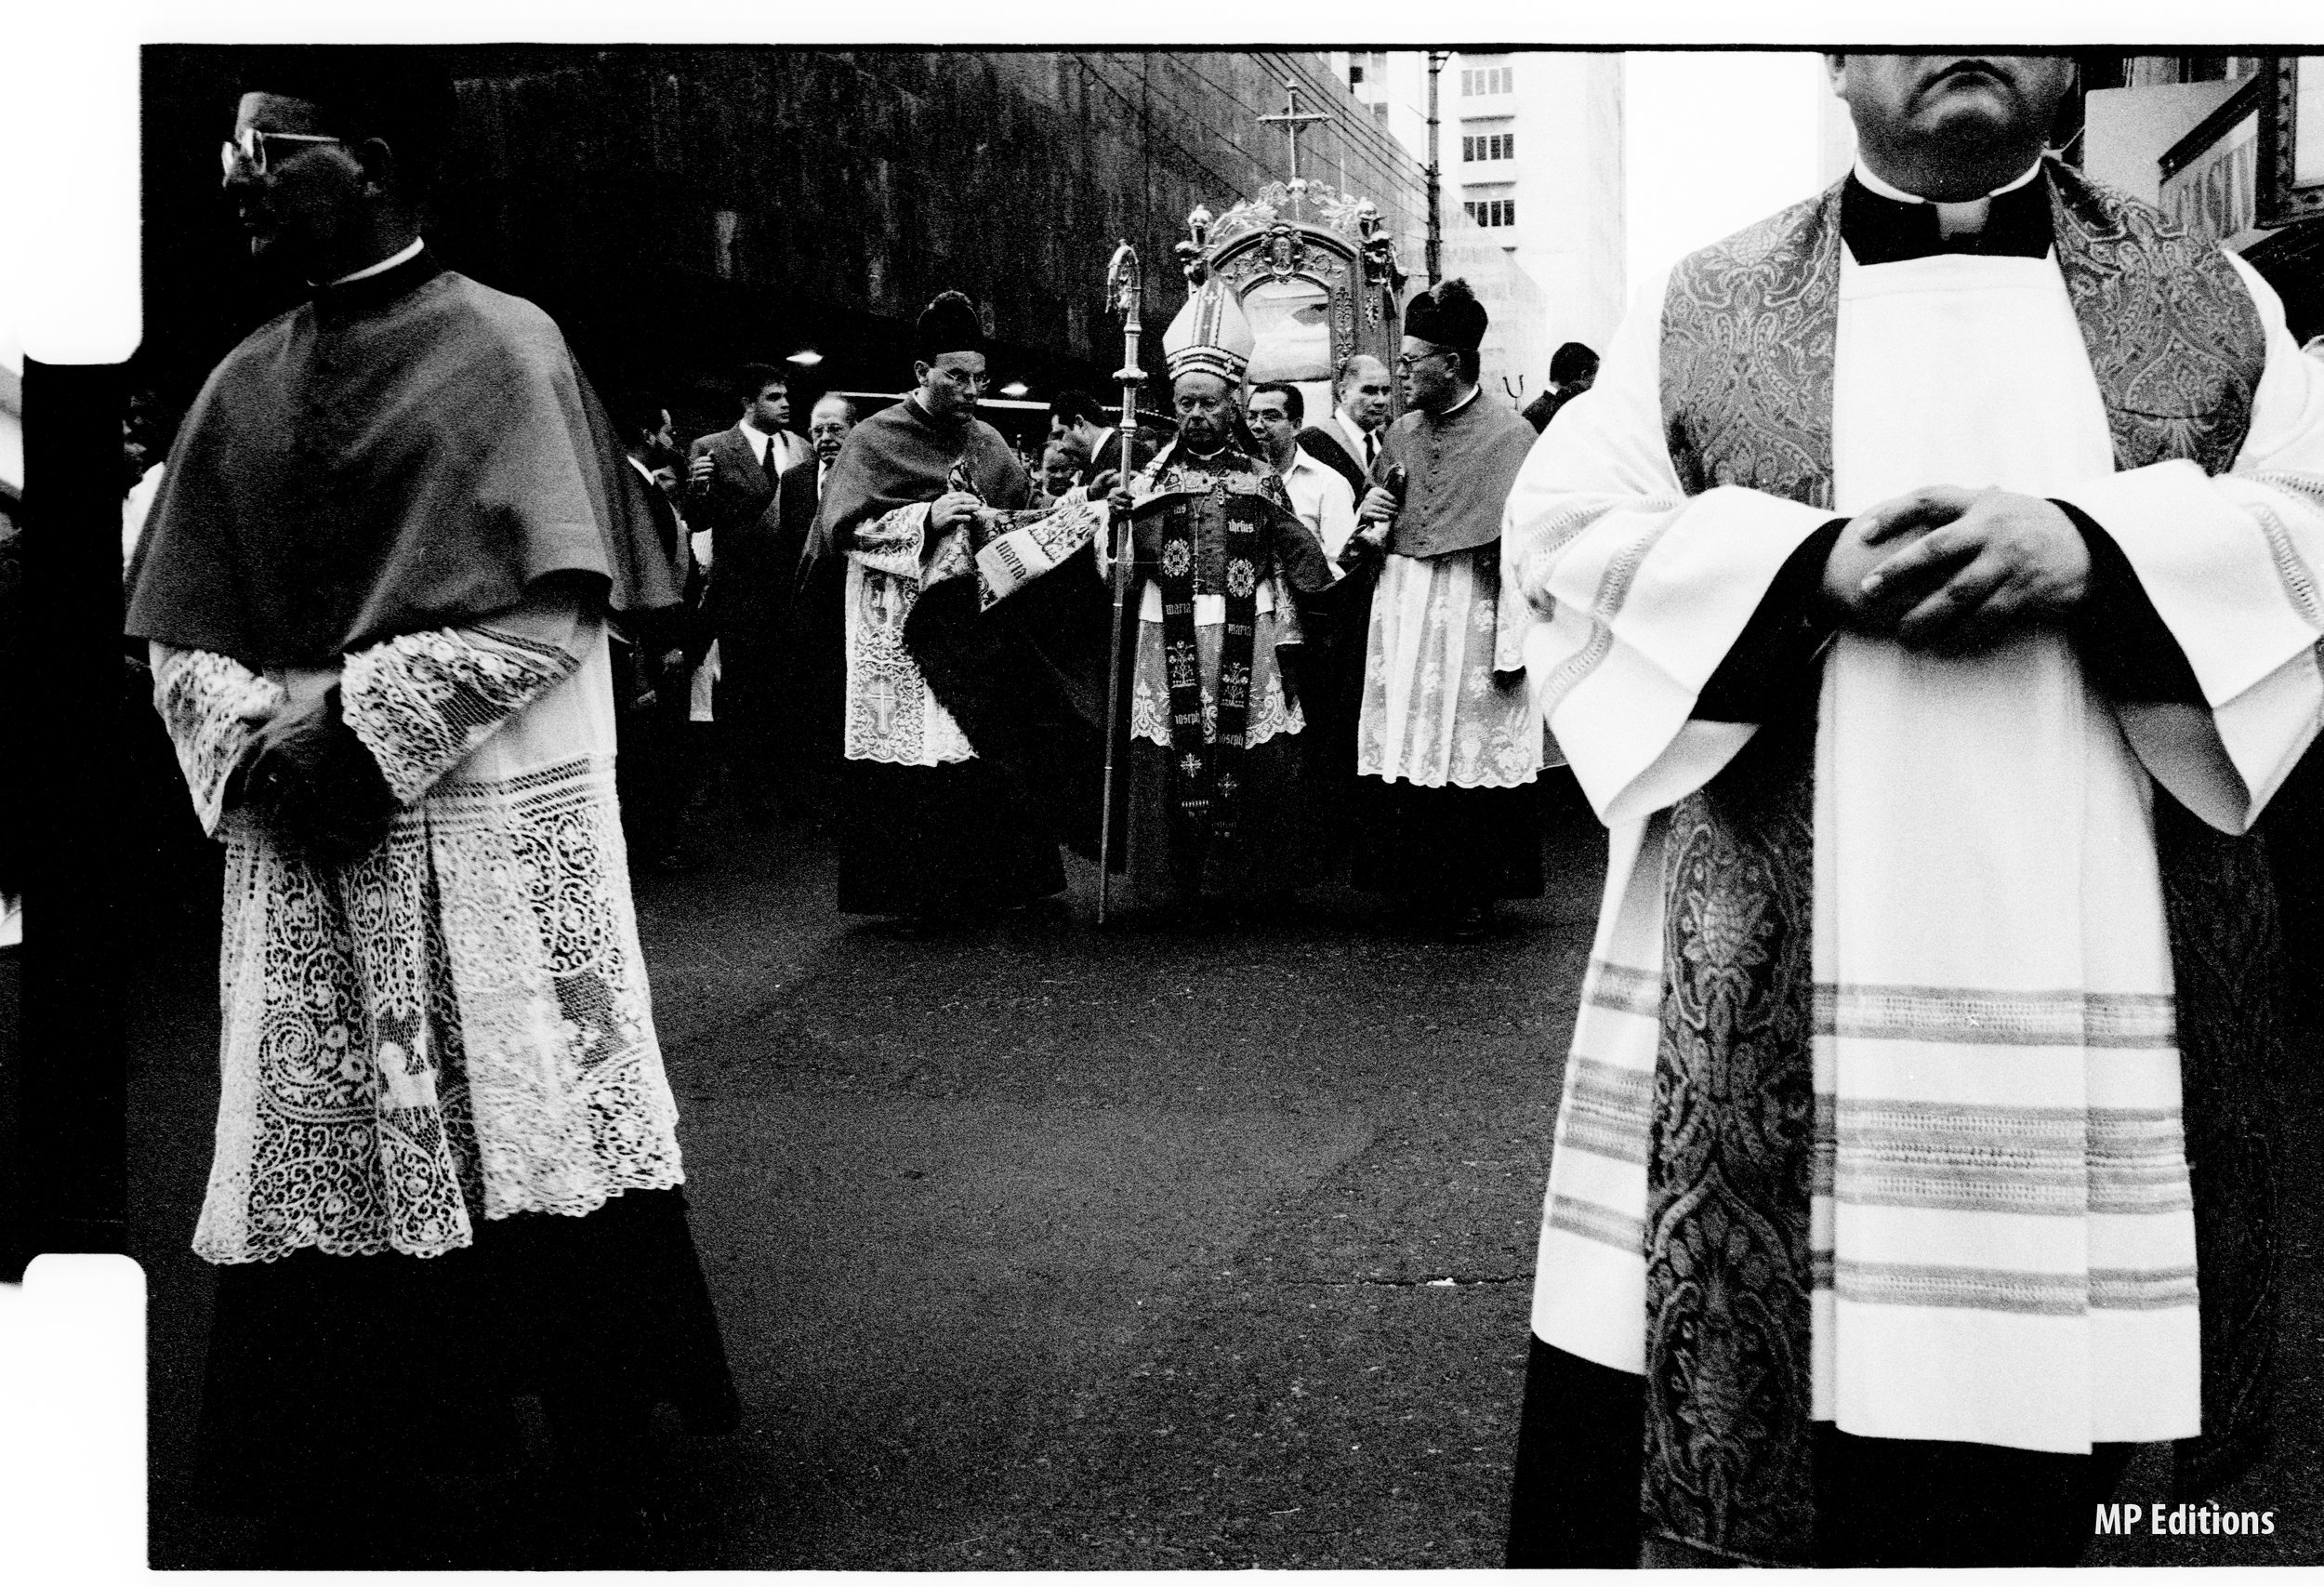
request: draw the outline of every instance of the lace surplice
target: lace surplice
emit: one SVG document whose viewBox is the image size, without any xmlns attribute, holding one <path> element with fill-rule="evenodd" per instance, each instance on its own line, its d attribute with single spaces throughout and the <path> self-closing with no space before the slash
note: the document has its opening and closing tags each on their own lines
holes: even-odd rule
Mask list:
<svg viewBox="0 0 2324 1587">
<path fill-rule="evenodd" d="M 964 731 L 936 697 L 904 639 L 905 625 L 931 571 L 921 564 L 928 539 L 928 504 L 915 503 L 892 510 L 856 529 L 856 549 L 849 554 L 844 596 L 847 614 L 843 748 L 846 759 L 919 767 L 956 763 L 973 758 L 974 751 Z M 956 536 L 947 549 L 963 555 Z"/>
<path fill-rule="evenodd" d="M 1524 683 L 1513 676 L 1524 661 L 1512 639 L 1523 626 L 1512 619 L 1499 577 L 1497 549 L 1490 547 L 1430 558 L 1387 557 L 1372 604 L 1357 746 L 1358 774 L 1427 787 L 1511 788 L 1535 782 L 1545 758 L 1543 730 Z"/>
<path fill-rule="evenodd" d="M 306 1247 L 335 1253 L 439 1254 L 471 1243 L 475 1219 L 529 1211 L 585 1214 L 625 1191 L 680 1184 L 674 1107 L 657 1050 L 614 788 L 613 708 L 602 622 L 548 593 L 482 626 L 404 635 L 348 657 L 339 675 L 345 718 L 403 804 L 383 841 L 346 866 L 312 865 L 226 800 L 229 776 L 274 705 L 328 685 L 329 673 L 257 674 L 223 655 L 155 647 L 156 696 L 205 824 L 228 848 L 221 964 L 221 1090 L 216 1155 L 193 1246 L 213 1263 L 268 1262 Z"/>
<path fill-rule="evenodd" d="M 1287 596 L 1278 596 L 1276 605 L 1257 616 L 1250 696 L 1244 741 L 1253 747 L 1282 734 L 1301 733 L 1306 723 L 1301 706 L 1285 693 L 1276 646 L 1297 637 L 1296 615 Z M 1132 678 L 1129 730 L 1132 736 L 1167 748 L 1171 747 L 1169 697 L 1162 623 L 1141 620 Z M 1198 611 L 1195 631 L 1205 739 L 1216 738 L 1220 658 L 1224 622 L 1202 623 Z"/>
</svg>

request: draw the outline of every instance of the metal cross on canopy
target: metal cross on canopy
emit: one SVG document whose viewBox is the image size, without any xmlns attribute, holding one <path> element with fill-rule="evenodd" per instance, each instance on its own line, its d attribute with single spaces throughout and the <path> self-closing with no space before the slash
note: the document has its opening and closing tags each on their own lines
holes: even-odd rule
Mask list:
<svg viewBox="0 0 2324 1587">
<path fill-rule="evenodd" d="M 1297 137 L 1305 126 L 1332 119 L 1327 112 L 1315 111 L 1301 112 L 1297 105 L 1298 86 L 1295 80 L 1287 79 L 1284 83 L 1287 92 L 1287 107 L 1284 112 L 1261 115 L 1258 119 L 1263 125 L 1281 125 L 1285 129 L 1289 167 L 1288 178 L 1296 192 L 1300 178 Z"/>
</svg>

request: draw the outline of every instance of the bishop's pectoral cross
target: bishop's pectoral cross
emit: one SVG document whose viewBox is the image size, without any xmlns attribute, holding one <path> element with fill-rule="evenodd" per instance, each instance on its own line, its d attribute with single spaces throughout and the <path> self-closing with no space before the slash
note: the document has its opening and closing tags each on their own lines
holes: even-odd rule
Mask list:
<svg viewBox="0 0 2324 1587">
<path fill-rule="evenodd" d="M 1306 126 L 1331 120 L 1329 112 L 1314 111 L 1301 112 L 1297 104 L 1298 86 L 1295 80 L 1286 79 L 1287 107 L 1283 112 L 1261 115 L 1258 118 L 1262 125 L 1280 125 L 1285 128 L 1288 166 L 1288 183 L 1297 192 L 1300 182 L 1298 137 Z"/>
</svg>

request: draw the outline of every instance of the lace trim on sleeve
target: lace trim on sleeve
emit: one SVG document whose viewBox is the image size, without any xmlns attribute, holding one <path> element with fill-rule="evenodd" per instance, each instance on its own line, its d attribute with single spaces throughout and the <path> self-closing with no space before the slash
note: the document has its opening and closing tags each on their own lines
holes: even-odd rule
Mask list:
<svg viewBox="0 0 2324 1587">
<path fill-rule="evenodd" d="M 407 804 L 416 800 L 510 717 L 579 668 L 581 658 L 558 645 L 502 629 L 481 628 L 432 630 L 398 637 L 349 657 L 341 677 L 342 707 L 347 723 L 374 756 L 397 800 Z"/>
<path fill-rule="evenodd" d="M 287 692 L 279 684 L 218 654 L 204 651 L 178 651 L 157 648 L 153 700 L 170 737 L 204 832 L 216 837 L 224 813 L 229 786 L 258 728 L 287 702 Z"/>
</svg>

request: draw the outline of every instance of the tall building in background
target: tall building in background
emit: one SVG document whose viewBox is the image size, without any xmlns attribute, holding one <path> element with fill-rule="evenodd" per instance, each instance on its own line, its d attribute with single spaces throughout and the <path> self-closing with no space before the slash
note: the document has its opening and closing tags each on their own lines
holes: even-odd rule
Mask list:
<svg viewBox="0 0 2324 1587">
<path fill-rule="evenodd" d="M 1540 390 L 1552 350 L 1569 339 L 1604 350 L 1623 311 L 1626 288 L 1623 66 L 1620 55 L 1552 52 L 1450 53 L 1445 56 L 1438 82 L 1439 148 L 1442 169 L 1445 275 L 1468 278 L 1493 323 L 1481 358 L 1488 386 L 1522 399 Z M 1419 160 L 1426 162 L 1427 62 L 1424 51 L 1341 52 L 1332 58 L 1357 99 Z"/>
<path fill-rule="evenodd" d="M 1623 60 L 1618 54 L 1456 52 L 1446 61 L 1439 97 L 1448 209 L 1457 199 L 1459 213 L 1539 286 L 1545 304 L 1535 351 L 1524 371 L 1527 395 L 1541 389 L 1550 350 L 1569 339 L 1605 349 L 1621 316 L 1626 292 Z"/>
</svg>

